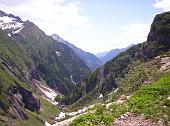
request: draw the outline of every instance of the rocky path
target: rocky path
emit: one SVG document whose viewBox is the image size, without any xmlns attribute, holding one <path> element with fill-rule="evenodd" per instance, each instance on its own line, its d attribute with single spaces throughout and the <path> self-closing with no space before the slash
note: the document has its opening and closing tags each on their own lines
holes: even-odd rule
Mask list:
<svg viewBox="0 0 170 126">
<path fill-rule="evenodd" d="M 134 114 L 130 113 L 125 113 L 127 114 L 122 115 L 120 118 L 116 119 L 114 123 L 113 122 L 113 126 L 163 126 L 163 123 L 160 121 L 157 123 L 150 121 L 152 120 L 147 120 L 142 116 L 138 116 Z M 66 120 L 59 122 L 51 126 L 68 126 L 71 122 L 72 124 L 72 121 L 80 116 L 81 115 L 76 115 L 78 116 L 75 116 Z"/>
<path fill-rule="evenodd" d="M 164 126 L 162 121 L 157 122 L 159 123 L 153 122 L 152 121 L 148 119 L 148 120 L 144 118 L 145 117 L 141 115 L 141 116 L 133 114 L 133 113 L 128 112 L 124 114 L 119 118 L 118 118 L 113 122 L 113 126 Z M 68 119 L 58 122 L 55 123 L 57 124 L 51 125 L 48 126 L 52 126 L 67 126 L 72 123 L 75 119 L 82 115 L 87 113 L 86 110 L 88 110 L 89 109 L 85 109 L 85 111 L 83 111 L 81 109 L 81 113 L 79 113 Z M 120 104 L 121 104 L 127 101 L 131 96 L 129 96 L 125 98 L 125 96 L 121 96 L 121 98 L 115 102 L 106 104 L 106 108 L 108 109 L 113 103 Z M 95 107 L 93 106 L 91 107 L 89 108 L 91 108 Z M 170 126 L 170 124 L 168 125 L 166 126 Z M 105 125 L 101 125 L 99 126 L 103 126 Z M 70 113 L 71 115 L 73 114 L 71 113 Z M 93 111 L 95 111 L 94 109 Z M 74 111 L 73 113 L 75 113 Z M 45 125 L 47 126 L 49 125 Z"/>
<path fill-rule="evenodd" d="M 112 124 L 115 126 L 163 126 L 163 125 L 162 121 L 160 121 L 157 123 L 150 121 L 152 120 L 147 120 L 142 116 L 138 116 L 132 113 L 129 113 L 129 112 L 125 114 L 120 117 L 121 118 L 116 119 L 114 123 Z"/>
</svg>

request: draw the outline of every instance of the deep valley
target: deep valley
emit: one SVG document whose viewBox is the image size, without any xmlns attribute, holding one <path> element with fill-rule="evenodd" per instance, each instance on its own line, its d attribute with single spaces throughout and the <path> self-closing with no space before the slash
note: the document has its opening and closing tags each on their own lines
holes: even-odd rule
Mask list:
<svg viewBox="0 0 170 126">
<path fill-rule="evenodd" d="M 23 21 L 20 17 L 0 11 L 0 126 L 63 126 L 67 125 L 74 126 L 157 126 L 170 126 L 170 12 L 164 12 L 155 16 L 151 25 L 150 31 L 145 42 L 134 45 L 130 45 L 129 47 L 110 51 L 106 57 L 100 58 L 91 53 L 84 51 L 67 41 L 63 39 L 56 34 L 48 35 L 31 21 Z"/>
</svg>

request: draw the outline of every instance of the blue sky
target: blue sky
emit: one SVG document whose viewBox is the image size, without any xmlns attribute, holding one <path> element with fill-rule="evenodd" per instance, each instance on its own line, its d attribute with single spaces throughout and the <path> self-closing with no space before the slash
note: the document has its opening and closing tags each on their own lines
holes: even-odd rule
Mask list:
<svg viewBox="0 0 170 126">
<path fill-rule="evenodd" d="M 146 1 L 128 0 L 104 0 L 99 2 L 99 0 L 81 0 L 81 2 L 84 7 L 84 9 L 83 14 L 87 16 L 95 27 L 91 29 L 87 32 L 83 33 L 84 34 L 79 33 L 79 37 L 86 36 L 85 40 L 81 40 L 88 43 L 88 45 L 93 45 L 93 48 L 90 49 L 90 51 L 95 53 L 96 52 L 108 50 L 115 48 L 120 48 L 125 47 L 132 43 L 136 43 L 145 41 L 141 39 L 138 41 L 132 39 L 128 40 L 128 38 L 123 37 L 125 32 L 129 32 L 124 29 L 124 27 L 128 27 L 127 30 L 130 26 L 128 25 L 136 24 L 147 25 L 146 33 L 148 33 L 149 28 L 154 16 L 156 13 L 160 13 L 160 10 L 153 7 L 153 4 L 156 2 L 153 0 Z M 99 50 L 95 49 L 95 45 L 99 47 Z M 88 46 L 86 47 L 87 49 L 85 50 L 88 50 Z M 99 45 L 97 45 L 98 42 Z"/>
<path fill-rule="evenodd" d="M 1 0 L 0 5 L 0 9 L 8 13 L 12 13 L 19 16 L 25 20 L 31 20 L 49 35 L 55 33 L 79 47 L 86 51 L 94 53 L 94 54 L 116 48 L 122 48 L 127 46 L 133 43 L 136 44 L 145 41 L 154 17 L 158 13 L 170 10 L 170 0 L 121 0 L 58 0 L 24 0 L 20 1 L 16 0 Z"/>
</svg>

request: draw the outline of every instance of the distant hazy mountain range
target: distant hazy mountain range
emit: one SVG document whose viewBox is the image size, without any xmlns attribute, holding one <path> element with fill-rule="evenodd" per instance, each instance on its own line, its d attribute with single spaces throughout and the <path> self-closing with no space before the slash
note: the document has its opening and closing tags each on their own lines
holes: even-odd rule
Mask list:
<svg viewBox="0 0 170 126">
<path fill-rule="evenodd" d="M 104 63 L 105 63 L 110 60 L 117 56 L 118 55 L 122 52 L 126 51 L 128 49 L 133 46 L 135 45 L 133 44 L 125 48 L 118 49 L 114 49 L 107 52 L 103 52 L 96 54 L 97 57 Z"/>
</svg>

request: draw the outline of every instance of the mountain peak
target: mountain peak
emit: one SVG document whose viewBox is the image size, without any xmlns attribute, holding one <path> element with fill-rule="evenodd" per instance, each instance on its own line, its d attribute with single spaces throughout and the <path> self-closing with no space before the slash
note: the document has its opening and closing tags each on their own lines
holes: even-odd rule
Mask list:
<svg viewBox="0 0 170 126">
<path fill-rule="evenodd" d="M 10 18 L 14 18 L 12 19 L 20 23 L 24 23 L 23 22 L 19 16 L 16 16 L 12 14 L 7 14 L 4 12 L 0 10 L 0 17 L 2 17 L 6 16 Z"/>
<path fill-rule="evenodd" d="M 0 10 L 0 18 L 1 16 L 5 16 L 8 15 L 4 12 Z"/>
<path fill-rule="evenodd" d="M 4 12 L 0 10 L 0 27 L 3 31 L 4 30 L 9 33 L 10 37 L 12 33 L 13 34 L 17 34 L 19 31 L 20 33 L 20 31 L 23 27 L 23 23 L 24 23 L 20 18 L 20 17 L 12 15 L 13 14 L 7 14 Z"/>
<path fill-rule="evenodd" d="M 51 37 L 56 40 L 60 42 L 64 42 L 64 39 L 60 37 L 60 36 L 56 34 L 52 34 Z"/>
</svg>

